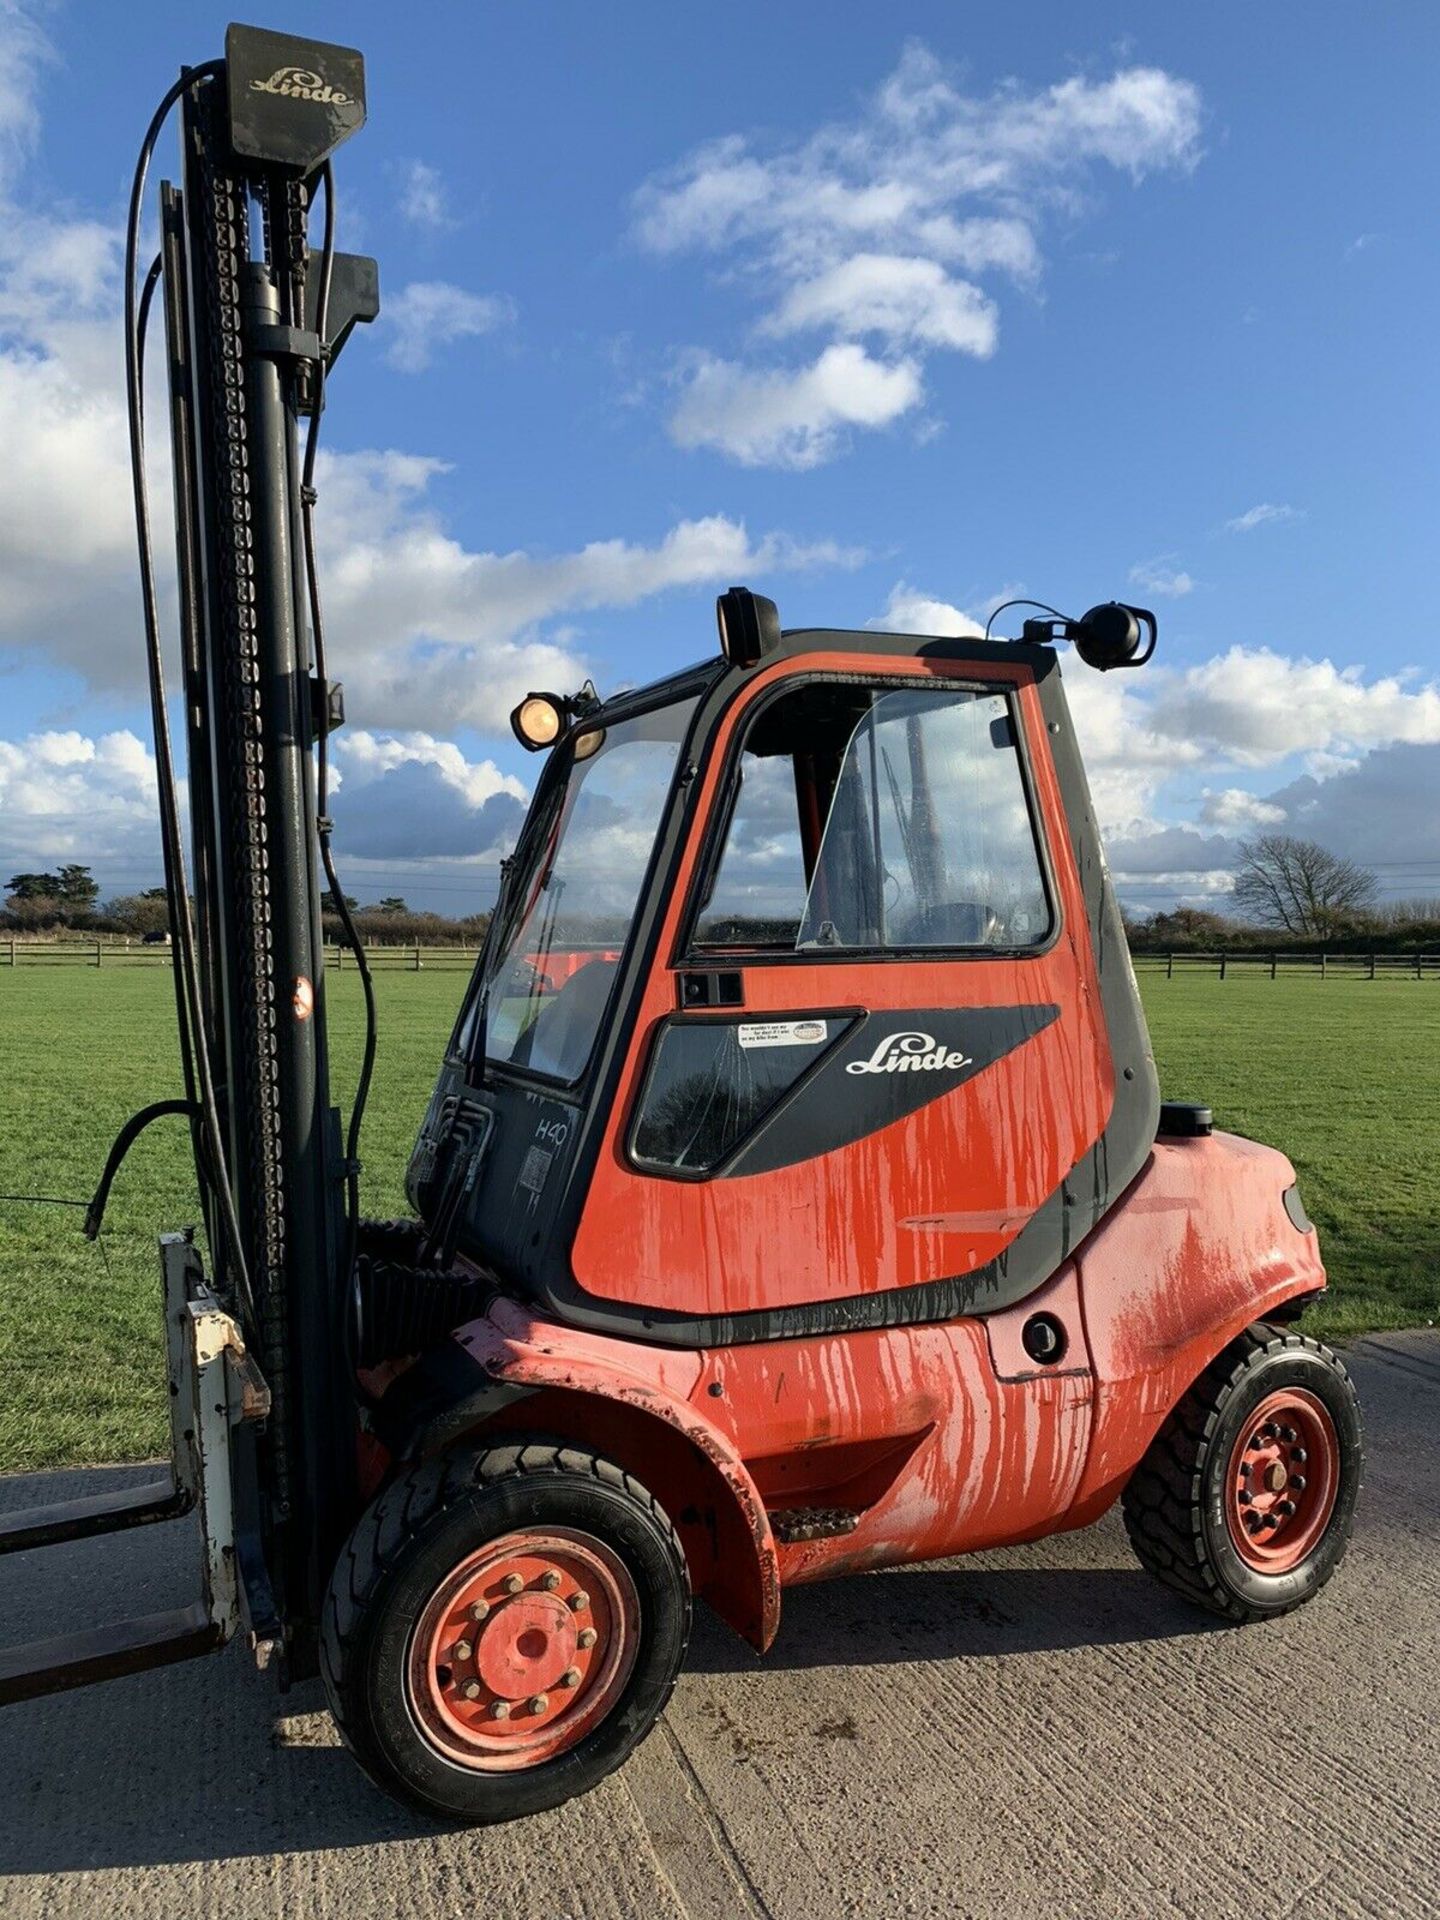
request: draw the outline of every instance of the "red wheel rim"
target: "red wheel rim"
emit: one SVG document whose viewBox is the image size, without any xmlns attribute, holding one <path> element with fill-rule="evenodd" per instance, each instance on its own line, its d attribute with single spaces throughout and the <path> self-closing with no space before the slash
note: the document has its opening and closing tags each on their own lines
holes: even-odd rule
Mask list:
<svg viewBox="0 0 1440 1920">
<path fill-rule="evenodd" d="M 1321 1400 L 1302 1388 L 1280 1388 L 1265 1397 L 1251 1412 L 1230 1454 L 1225 1480 L 1225 1518 L 1230 1540 L 1240 1558 L 1255 1571 L 1276 1576 L 1294 1569 L 1317 1547 L 1330 1521 L 1338 1494 L 1340 1465 L 1339 1444 L 1332 1416 Z"/>
<path fill-rule="evenodd" d="M 510 1533 L 486 1544 L 453 1569 L 430 1597 L 412 1633 L 407 1664 L 409 1707 L 424 1737 L 447 1759 L 471 1769 L 503 1771 L 533 1767 L 577 1745 L 612 1709 L 631 1675 L 639 1646 L 640 1608 L 633 1578 L 605 1543 L 583 1532 L 554 1528 Z"/>
</svg>

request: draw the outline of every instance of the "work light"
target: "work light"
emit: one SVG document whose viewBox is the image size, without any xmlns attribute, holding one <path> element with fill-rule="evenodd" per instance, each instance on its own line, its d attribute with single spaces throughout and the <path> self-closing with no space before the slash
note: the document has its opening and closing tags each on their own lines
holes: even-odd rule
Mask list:
<svg viewBox="0 0 1440 1920">
<path fill-rule="evenodd" d="M 531 692 L 513 711 L 510 717 L 512 729 L 518 741 L 529 751 L 538 751 L 553 745 L 565 729 L 567 704 L 561 696 L 546 692 Z"/>
</svg>

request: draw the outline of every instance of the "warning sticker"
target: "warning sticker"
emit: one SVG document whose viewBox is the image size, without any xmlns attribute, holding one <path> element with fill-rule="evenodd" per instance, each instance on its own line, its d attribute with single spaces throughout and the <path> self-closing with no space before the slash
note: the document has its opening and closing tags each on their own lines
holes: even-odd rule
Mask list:
<svg viewBox="0 0 1440 1920">
<path fill-rule="evenodd" d="M 813 1046 L 821 1044 L 828 1038 L 828 1022 L 817 1019 L 741 1024 L 738 1029 L 739 1045 L 745 1049 L 764 1048 L 782 1046 Z"/>
<path fill-rule="evenodd" d="M 520 1186 L 538 1195 L 544 1187 L 554 1156 L 537 1146 L 531 1145 L 527 1151 L 517 1177 Z"/>
</svg>

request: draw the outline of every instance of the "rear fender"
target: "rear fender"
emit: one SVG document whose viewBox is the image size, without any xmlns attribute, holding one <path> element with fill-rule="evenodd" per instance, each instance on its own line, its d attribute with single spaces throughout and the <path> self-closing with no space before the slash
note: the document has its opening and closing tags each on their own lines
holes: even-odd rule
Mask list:
<svg viewBox="0 0 1440 1920">
<path fill-rule="evenodd" d="M 1321 1292 L 1327 1282 L 1313 1226 L 1301 1227 L 1284 1202 L 1296 1176 L 1284 1154 L 1238 1136 L 1217 1132 L 1211 1136 L 1157 1144 L 1148 1165 L 1100 1227 L 1078 1250 L 1082 1300 L 1096 1386 L 1095 1417 L 1089 1456 L 1068 1524 L 1086 1526 L 1113 1503 L 1172 1410 L 1215 1358 L 1246 1328 Z"/>
<path fill-rule="evenodd" d="M 693 1589 L 759 1651 L 766 1651 L 779 1627 L 780 1601 L 778 1555 L 766 1508 L 734 1444 L 685 1397 L 698 1386 L 704 1358 L 700 1354 L 640 1347 L 541 1321 L 511 1300 L 499 1300 L 481 1317 L 458 1330 L 453 1339 L 496 1385 L 514 1396 L 484 1415 L 479 1431 L 539 1431 L 598 1450 L 635 1474 L 666 1510 L 685 1547 Z"/>
</svg>

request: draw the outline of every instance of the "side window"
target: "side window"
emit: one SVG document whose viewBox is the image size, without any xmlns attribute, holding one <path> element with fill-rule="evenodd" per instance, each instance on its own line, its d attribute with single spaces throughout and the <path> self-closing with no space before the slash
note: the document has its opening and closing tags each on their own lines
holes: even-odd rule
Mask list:
<svg viewBox="0 0 1440 1920">
<path fill-rule="evenodd" d="M 712 1170 L 729 1155 L 851 1023 L 845 1019 L 814 1017 L 784 1021 L 745 1022 L 673 1019 L 661 1029 L 632 1135 L 631 1152 L 637 1162 L 671 1171 L 701 1173 Z"/>
<path fill-rule="evenodd" d="M 763 707 L 747 731 L 720 858 L 697 918 L 693 944 L 701 949 L 776 953 L 855 949 L 1015 949 L 1040 945 L 1049 934 L 1052 918 L 1007 695 L 960 687 L 865 687 L 815 680 Z"/>
</svg>

